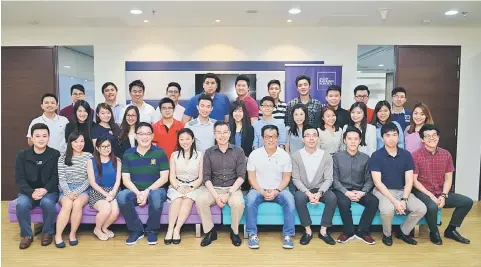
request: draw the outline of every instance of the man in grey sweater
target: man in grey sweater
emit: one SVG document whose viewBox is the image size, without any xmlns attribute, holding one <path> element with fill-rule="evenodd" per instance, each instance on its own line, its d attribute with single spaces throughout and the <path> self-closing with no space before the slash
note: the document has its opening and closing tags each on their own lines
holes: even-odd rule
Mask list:
<svg viewBox="0 0 481 267">
<path fill-rule="evenodd" d="M 332 220 L 337 202 L 335 194 L 328 189 L 332 186 L 333 176 L 333 171 L 332 158 L 330 154 L 318 148 L 319 134 L 318 129 L 310 125 L 305 125 L 303 129 L 303 141 L 306 146 L 292 155 L 292 177 L 295 187 L 299 190 L 295 194 L 295 202 L 302 226 L 304 226 L 306 230 L 300 241 L 300 245 L 307 245 L 312 238 L 312 231 L 310 227 L 312 223 L 307 206 L 308 203 L 316 205 L 322 202 L 325 204 L 321 222 L 321 229 L 318 237 L 326 243 L 330 245 L 335 245 L 335 242 L 327 231 L 327 228 L 332 226 Z"/>
<path fill-rule="evenodd" d="M 344 227 L 343 233 L 338 237 L 337 242 L 341 243 L 345 243 L 357 237 L 368 244 L 375 244 L 374 240 L 369 234 L 369 229 L 378 207 L 379 201 L 374 195 L 370 193 L 374 185 L 371 175 L 368 169 L 369 156 L 357 150 L 360 143 L 361 134 L 360 130 L 355 127 L 350 126 L 345 131 L 343 137 L 347 150 L 336 153 L 333 157 L 333 190 L 337 198 L 337 202 Z M 351 210 L 351 202 L 356 202 L 365 207 L 364 211 L 360 219 L 359 226 L 356 232 L 354 230 L 353 220 Z"/>
</svg>

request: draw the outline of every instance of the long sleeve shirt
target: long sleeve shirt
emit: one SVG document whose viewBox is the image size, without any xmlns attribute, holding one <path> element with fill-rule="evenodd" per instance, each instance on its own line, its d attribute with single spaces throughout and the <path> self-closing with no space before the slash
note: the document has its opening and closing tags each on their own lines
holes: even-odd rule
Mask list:
<svg viewBox="0 0 481 267">
<path fill-rule="evenodd" d="M 352 190 L 356 190 L 366 192 L 370 192 L 374 186 L 370 171 L 368 169 L 369 156 L 366 154 L 358 151 L 354 156 L 350 155 L 347 151 L 342 151 L 333 155 L 333 188 L 343 193 Z"/>
</svg>

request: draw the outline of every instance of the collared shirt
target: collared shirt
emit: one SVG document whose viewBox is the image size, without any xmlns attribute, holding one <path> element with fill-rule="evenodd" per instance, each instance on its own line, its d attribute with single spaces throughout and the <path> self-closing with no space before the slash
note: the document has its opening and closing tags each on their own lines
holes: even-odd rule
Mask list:
<svg viewBox="0 0 481 267">
<path fill-rule="evenodd" d="M 253 147 L 256 148 L 263 146 L 262 131 L 262 127 L 266 126 L 267 125 L 274 125 L 278 127 L 279 135 L 278 144 L 281 145 L 285 145 L 286 143 L 286 128 L 283 122 L 274 119 L 266 121 L 267 120 L 262 119 L 257 121 L 256 121 L 253 126 L 254 130 L 254 136 Z"/>
<path fill-rule="evenodd" d="M 125 151 L 122 161 L 122 173 L 130 174 L 130 179 L 137 188 L 139 190 L 145 190 L 161 177 L 159 172 L 169 170 L 169 163 L 166 154 L 164 150 L 154 145 L 143 155 L 142 155 L 137 152 L 137 147 L 130 148 Z"/>
<path fill-rule="evenodd" d="M 49 135 L 49 141 L 48 146 L 55 149 L 61 153 L 65 153 L 67 147 L 65 137 L 65 131 L 66 127 L 69 122 L 67 118 L 63 116 L 56 115 L 53 119 L 47 118 L 44 114 L 34 119 L 33 119 L 28 128 L 26 137 L 31 137 L 31 127 L 35 124 L 39 123 L 43 123 L 47 125 L 49 129 L 50 134 Z"/>
<path fill-rule="evenodd" d="M 203 170 L 204 182 L 211 181 L 214 187 L 229 187 L 233 185 L 238 178 L 244 179 L 246 172 L 246 158 L 242 148 L 235 147 L 230 143 L 225 153 L 220 150 L 218 145 L 211 147 L 205 151 L 203 163 Z"/>
<path fill-rule="evenodd" d="M 122 112 L 125 105 L 117 102 L 115 105 L 109 105 L 112 109 L 114 115 L 114 119 L 117 124 L 121 124 L 123 117 L 124 114 Z"/>
<path fill-rule="evenodd" d="M 443 189 L 445 178 L 446 173 L 454 172 L 453 160 L 451 154 L 447 150 L 437 147 L 434 155 L 424 147 L 423 147 L 412 153 L 415 166 L 414 173 L 418 175 L 418 180 L 425 188 L 436 196 L 441 195 Z"/>
<path fill-rule="evenodd" d="M 339 128 L 332 136 L 330 130 L 321 130 L 320 128 L 318 129 L 319 135 L 319 147 L 332 155 L 340 151 L 343 143 L 343 133 L 342 128 Z"/>
<path fill-rule="evenodd" d="M 324 151 L 320 149 L 316 149 L 315 153 L 310 154 L 312 153 L 307 152 L 305 148 L 301 148 L 303 149 L 300 149 L 300 153 L 305 169 L 307 176 L 307 180 L 311 183 L 314 179 L 320 163 L 324 155 Z"/>
<path fill-rule="evenodd" d="M 272 114 L 274 119 L 279 120 L 283 123 L 285 122 L 286 113 L 287 107 L 287 103 L 280 100 L 278 100 L 278 104 L 275 106 Z M 262 119 L 262 112 L 263 111 L 259 110 L 259 119 Z"/>
<path fill-rule="evenodd" d="M 315 121 L 316 115 L 321 109 L 325 105 L 320 102 L 319 100 L 312 98 L 312 96 L 308 96 L 310 97 L 308 103 L 304 105 L 306 105 L 308 110 L 308 114 L 309 124 L 314 125 L 315 125 Z M 299 97 L 292 99 L 287 105 L 286 115 L 285 120 L 285 125 L 290 125 L 290 113 L 292 112 L 292 108 L 297 104 L 302 102 Z"/>
<path fill-rule="evenodd" d="M 381 132 L 382 124 L 381 124 L 378 122 L 376 129 L 376 149 L 380 149 L 380 148 L 384 147 L 384 143 L 382 139 Z M 398 129 L 399 132 L 398 137 L 398 147 L 405 149 L 404 148 L 404 134 L 403 130 L 398 122 L 394 121 L 391 122 L 396 125 Z"/>
<path fill-rule="evenodd" d="M 225 115 L 229 115 L 230 109 L 230 102 L 227 96 L 219 93 L 215 93 L 213 99 L 213 104 L 212 102 L 213 109 L 209 117 L 213 119 L 222 121 L 225 119 Z M 202 93 L 195 96 L 190 99 L 184 112 L 184 114 L 189 116 L 194 119 L 198 117 L 198 112 L 197 108 L 198 102 L 199 97 L 205 93 Z"/>
<path fill-rule="evenodd" d="M 347 192 L 349 190 L 356 190 L 366 192 L 370 192 L 373 187 L 373 182 L 370 171 L 368 169 L 369 156 L 366 154 L 359 151 L 353 156 L 346 151 L 342 151 L 333 155 L 333 188 L 343 193 Z"/>
<path fill-rule="evenodd" d="M 140 116 L 139 121 L 142 122 L 152 123 L 153 115 L 155 113 L 155 109 L 149 104 L 144 101 L 142 105 L 140 107 L 138 106 L 136 107 L 140 110 L 139 111 Z M 125 113 L 125 110 L 130 106 L 135 105 L 132 103 L 130 103 L 123 108 L 121 113 L 122 115 L 122 120 Z"/>
<path fill-rule="evenodd" d="M 393 108 L 392 113 L 392 121 L 395 121 L 399 123 L 402 128 L 403 132 L 405 130 L 408 125 L 410 125 L 410 121 L 412 113 L 412 111 L 408 109 L 403 108 L 401 112 L 400 113 L 396 113 Z"/>
<path fill-rule="evenodd" d="M 288 153 L 279 147 L 277 149 L 272 156 L 268 155 L 264 147 L 262 147 L 255 150 L 250 154 L 247 165 L 247 171 L 256 171 L 256 179 L 259 185 L 263 189 L 277 189 L 282 182 L 283 178 L 283 174 L 287 172 L 292 172 L 292 164 L 290 156 Z"/>
<path fill-rule="evenodd" d="M 409 133 L 408 131 L 410 128 L 410 126 L 407 126 L 404 132 L 405 144 L 405 149 L 412 153 L 421 148 L 424 146 L 420 137 L 419 132 L 413 131 L 413 133 Z"/>
<path fill-rule="evenodd" d="M 210 120 L 206 123 L 202 123 L 199 118 L 192 120 L 185 124 L 185 128 L 189 128 L 193 131 L 195 138 L 196 145 L 196 149 L 201 152 L 205 151 L 209 148 L 215 145 L 214 127 L 213 127 L 216 120 L 208 118 Z"/>
<path fill-rule="evenodd" d="M 254 118 L 259 116 L 258 112 L 259 108 L 257 103 L 256 100 L 249 95 L 247 95 L 244 99 L 240 100 L 244 102 L 249 118 Z M 239 100 L 239 97 L 237 97 L 237 100 Z"/>
<path fill-rule="evenodd" d="M 173 117 L 175 120 L 182 121 L 182 118 L 184 114 L 185 108 L 182 106 L 178 104 L 175 107 L 173 114 Z M 162 118 L 162 116 L 159 107 L 157 107 L 153 115 L 153 123 L 155 123 L 161 120 Z"/>
<path fill-rule="evenodd" d="M 383 147 L 372 154 L 371 158 L 368 165 L 369 171 L 381 172 L 381 180 L 384 185 L 389 189 L 395 189 L 402 190 L 405 185 L 405 172 L 407 171 L 414 170 L 414 163 L 411 154 L 407 151 L 401 148 L 397 148 L 397 153 L 394 157 L 390 155 L 387 151 L 385 147 Z"/>
<path fill-rule="evenodd" d="M 171 155 L 175 151 L 177 144 L 177 133 L 184 127 L 183 123 L 173 118 L 173 122 L 168 131 L 166 126 L 162 120 L 158 121 L 152 125 L 153 129 L 154 137 L 152 141 L 154 143 L 165 151 L 169 160 Z"/>
</svg>

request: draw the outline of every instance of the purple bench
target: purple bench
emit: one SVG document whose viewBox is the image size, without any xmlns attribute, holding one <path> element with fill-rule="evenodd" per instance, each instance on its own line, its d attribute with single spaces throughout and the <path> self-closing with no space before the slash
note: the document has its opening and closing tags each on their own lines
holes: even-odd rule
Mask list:
<svg viewBox="0 0 481 267">
<path fill-rule="evenodd" d="M 194 203 L 191 213 L 184 224 L 196 224 L 196 237 L 201 237 L 201 220 Z M 82 224 L 95 224 L 95 217 L 98 212 L 88 207 L 88 203 L 83 209 Z M 16 199 L 9 202 L 8 207 L 8 213 L 10 222 L 18 222 L 16 214 L 16 204 L 17 200 Z M 212 218 L 214 224 L 222 224 L 222 216 L 221 209 L 216 205 L 211 207 Z M 42 211 L 39 206 L 31 211 L 31 220 L 32 224 L 39 223 L 43 223 Z M 136 209 L 142 222 L 146 223 L 148 216 L 148 205 L 141 207 L 137 206 Z M 161 219 L 161 224 L 168 224 L 168 213 L 170 205 L 170 202 L 165 202 L 163 206 L 162 214 Z M 121 214 L 113 224 L 125 224 L 125 221 Z M 61 208 L 61 205 L 57 203 L 56 207 L 58 215 Z M 36 229 L 33 226 L 32 229 Z"/>
</svg>

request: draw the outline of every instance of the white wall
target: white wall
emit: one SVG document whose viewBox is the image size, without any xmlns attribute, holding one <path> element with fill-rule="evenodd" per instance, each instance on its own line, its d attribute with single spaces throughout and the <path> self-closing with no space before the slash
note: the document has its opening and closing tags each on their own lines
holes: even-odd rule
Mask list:
<svg viewBox="0 0 481 267">
<path fill-rule="evenodd" d="M 386 100 L 385 96 L 386 92 L 386 73 L 371 73 L 357 72 L 357 84 L 361 85 L 365 85 L 369 88 L 370 94 L 368 105 L 370 108 L 374 108 L 377 103 L 382 100 Z M 349 93 L 351 91 L 346 89 Z"/>
<path fill-rule="evenodd" d="M 102 83 L 108 80 L 116 83 L 121 91 L 120 96 L 125 98 L 125 61 L 134 60 L 145 61 L 188 60 L 220 61 L 225 60 L 324 60 L 326 64 L 343 64 L 343 106 L 347 107 L 353 103 L 353 95 L 349 92 L 357 85 L 357 45 L 462 45 L 460 88 L 456 191 L 477 199 L 479 189 L 479 172 L 481 139 L 477 137 L 481 131 L 480 115 L 481 111 L 481 91 L 478 86 L 481 82 L 481 28 L 464 29 L 460 28 L 324 28 L 317 27 L 259 28 L 178 28 L 174 29 L 106 28 L 63 28 L 47 29 L 34 27 L 26 28 L 13 28 L 2 27 L 2 45 L 94 45 L 95 57 L 95 74 L 96 102 L 103 100 L 100 90 Z"/>
</svg>

